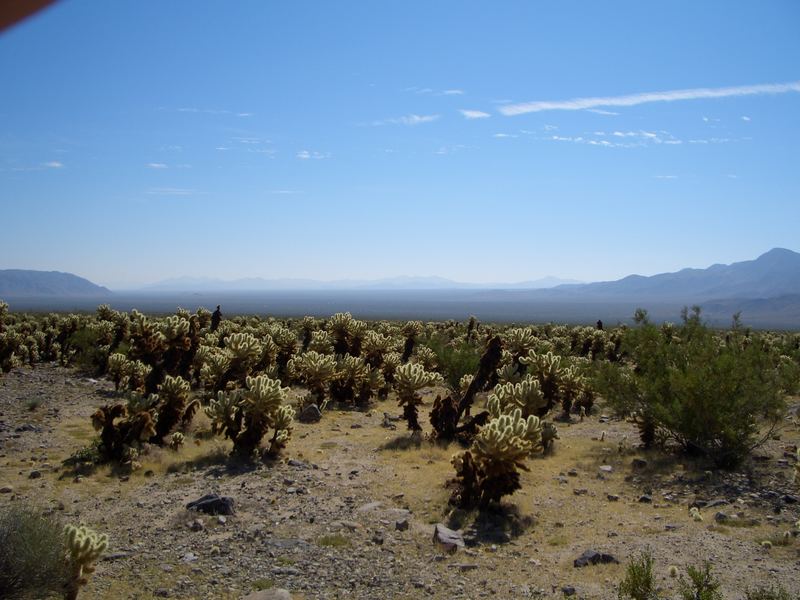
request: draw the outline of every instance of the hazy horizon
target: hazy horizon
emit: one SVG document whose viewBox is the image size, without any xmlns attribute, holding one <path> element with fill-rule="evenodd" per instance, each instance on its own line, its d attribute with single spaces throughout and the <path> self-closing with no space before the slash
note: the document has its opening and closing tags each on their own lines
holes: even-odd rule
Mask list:
<svg viewBox="0 0 800 600">
<path fill-rule="evenodd" d="M 3 219 L 0 267 L 71 272 L 110 288 L 129 289 L 176 277 L 359 280 L 404 276 L 435 276 L 466 283 L 524 282 L 550 276 L 588 282 L 750 260 L 774 247 L 795 247 L 799 222 L 800 88 L 800 5 L 789 0 L 762 5 L 679 2 L 657 5 L 634 2 L 580 6 L 580 15 L 565 4 L 509 2 L 501 10 L 489 3 L 282 4 L 243 2 L 221 8 L 216 2 L 60 3 L 0 35 L 0 70 L 10 82 L 0 97 L 0 199 Z"/>
</svg>

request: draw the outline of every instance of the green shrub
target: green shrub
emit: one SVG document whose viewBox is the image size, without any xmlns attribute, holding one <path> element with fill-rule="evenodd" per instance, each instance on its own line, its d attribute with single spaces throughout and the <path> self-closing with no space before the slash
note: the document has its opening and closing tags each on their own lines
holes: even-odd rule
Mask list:
<svg viewBox="0 0 800 600">
<path fill-rule="evenodd" d="M 648 322 L 645 311 L 637 311 L 637 327 L 631 328 L 624 337 L 622 348 L 627 355 L 628 365 L 619 367 L 613 364 L 604 365 L 598 380 L 602 393 L 616 412 L 636 418 L 644 446 L 651 446 L 659 432 L 662 438 L 676 442 L 684 451 L 709 457 L 720 467 L 734 467 L 770 436 L 759 436 L 759 419 L 766 419 L 774 427 L 778 422 L 785 406 L 774 355 L 751 337 L 745 337 L 738 328 L 723 336 L 703 325 L 698 307 L 690 314 L 685 310 L 683 325 L 664 329 Z"/>
<path fill-rule="evenodd" d="M 653 569 L 654 560 L 650 552 L 644 551 L 638 558 L 632 558 L 627 566 L 625 577 L 618 587 L 618 598 L 621 600 L 630 598 L 634 600 L 657 600 L 658 597 Z"/>
<path fill-rule="evenodd" d="M 458 391 L 461 378 L 465 375 L 473 375 L 478 367 L 481 351 L 478 347 L 466 341 L 451 343 L 439 336 L 434 336 L 426 341 L 426 345 L 436 354 L 438 369 L 451 389 Z"/>
<path fill-rule="evenodd" d="M 791 600 L 790 593 L 780 586 L 776 587 L 771 586 L 768 588 L 764 587 L 751 590 L 746 591 L 746 600 Z"/>
<path fill-rule="evenodd" d="M 700 569 L 690 566 L 687 570 L 689 577 L 688 583 L 682 576 L 679 582 L 679 592 L 682 600 L 723 600 L 723 596 L 719 589 L 721 584 L 712 573 L 711 564 L 706 560 Z"/>
<path fill-rule="evenodd" d="M 65 538 L 62 524 L 54 517 L 42 515 L 34 509 L 12 505 L 3 508 L 0 514 L 0 598 L 16 599 L 21 598 L 43 598 L 63 592 L 68 576 L 67 564 L 65 560 Z"/>
</svg>

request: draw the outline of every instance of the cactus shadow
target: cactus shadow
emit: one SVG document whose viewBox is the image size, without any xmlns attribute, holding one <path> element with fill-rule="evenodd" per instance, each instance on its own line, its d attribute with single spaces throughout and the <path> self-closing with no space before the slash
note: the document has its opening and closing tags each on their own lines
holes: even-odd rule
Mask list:
<svg viewBox="0 0 800 600">
<path fill-rule="evenodd" d="M 424 440 L 423 440 L 422 436 L 418 436 L 406 434 L 401 434 L 379 446 L 377 450 L 384 451 L 401 451 L 421 448 Z"/>
<path fill-rule="evenodd" d="M 451 513 L 447 525 L 450 529 L 464 530 L 464 538 L 467 545 L 494 544 L 507 544 L 522 535 L 535 524 L 535 519 L 528 515 L 521 514 L 518 507 L 512 504 L 493 504 L 488 507 L 472 511 L 456 510 Z"/>
</svg>

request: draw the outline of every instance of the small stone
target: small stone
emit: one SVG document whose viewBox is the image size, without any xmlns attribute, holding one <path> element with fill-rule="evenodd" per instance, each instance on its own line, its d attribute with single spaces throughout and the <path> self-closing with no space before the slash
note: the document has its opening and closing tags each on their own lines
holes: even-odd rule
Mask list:
<svg viewBox="0 0 800 600">
<path fill-rule="evenodd" d="M 186 526 L 192 531 L 196 532 L 203 531 L 205 528 L 203 521 L 200 519 L 196 519 L 186 524 L 188 525 Z"/>
<path fill-rule="evenodd" d="M 168 589 L 164 588 L 157 588 L 152 594 L 156 597 L 163 597 L 165 598 L 170 597 L 170 592 Z"/>
<path fill-rule="evenodd" d="M 615 502 L 619 500 L 619 496 L 614 494 L 607 494 L 607 497 L 608 501 Z"/>
<path fill-rule="evenodd" d="M 587 550 L 574 560 L 574 567 L 584 567 L 590 565 L 613 563 L 619 564 L 619 562 L 612 554 L 602 553 L 592 550 Z"/>
<path fill-rule="evenodd" d="M 281 588 L 271 588 L 266 590 L 261 590 L 252 592 L 244 597 L 243 600 L 292 600 L 292 596 L 288 590 Z"/>
<path fill-rule="evenodd" d="M 446 551 L 452 553 L 456 552 L 460 548 L 464 548 L 465 546 L 464 538 L 460 532 L 452 530 L 441 524 L 436 524 L 435 527 L 433 537 L 433 541 L 441 546 Z"/>
<path fill-rule="evenodd" d="M 0 494 L 4 494 L 13 493 L 14 489 L 13 487 L 9 486 L 4 486 L 0 488 Z"/>
<path fill-rule="evenodd" d="M 588 489 L 584 488 L 575 488 L 577 489 L 573 489 L 573 494 L 577 496 L 584 495 L 588 494 Z"/>
<path fill-rule="evenodd" d="M 409 523 L 408 519 L 402 519 L 395 522 L 395 530 L 400 531 L 407 531 L 409 528 Z"/>
<path fill-rule="evenodd" d="M 643 503 L 652 503 L 652 498 L 651 496 L 647 494 L 643 494 L 643 495 L 639 497 L 638 502 Z"/>
<path fill-rule="evenodd" d="M 224 525 L 227 523 L 227 519 L 225 516 L 219 515 L 217 518 L 217 520 L 218 524 L 223 525 Z"/>
<path fill-rule="evenodd" d="M 372 537 L 371 540 L 374 544 L 379 545 L 383 545 L 384 541 L 384 538 L 381 532 L 375 532 Z"/>
<path fill-rule="evenodd" d="M 603 465 L 599 467 L 600 472 L 609 473 L 613 472 L 613 467 L 609 465 Z"/>
<path fill-rule="evenodd" d="M 302 410 L 298 418 L 300 422 L 305 423 L 315 423 L 320 421 L 322 417 L 322 414 L 319 408 L 316 404 L 310 404 Z"/>
<path fill-rule="evenodd" d="M 638 470 L 643 469 L 647 467 L 648 463 L 645 459 L 639 458 L 634 458 L 631 464 L 632 468 Z"/>
<path fill-rule="evenodd" d="M 577 470 L 573 468 L 574 469 L 570 469 L 567 473 L 568 476 L 572 477 L 576 477 L 578 476 L 578 472 Z"/>
<path fill-rule="evenodd" d="M 190 553 L 187 553 L 181 558 L 182 562 L 186 563 L 190 563 L 195 562 L 198 560 L 198 556 L 192 552 L 188 552 Z"/>
<path fill-rule="evenodd" d="M 29 479 L 36 479 L 41 478 L 42 474 L 41 471 L 37 470 L 32 470 L 29 474 Z"/>
<path fill-rule="evenodd" d="M 575 587 L 571 586 L 563 586 L 561 589 L 563 595 L 568 597 L 573 596 L 577 593 Z"/>
</svg>

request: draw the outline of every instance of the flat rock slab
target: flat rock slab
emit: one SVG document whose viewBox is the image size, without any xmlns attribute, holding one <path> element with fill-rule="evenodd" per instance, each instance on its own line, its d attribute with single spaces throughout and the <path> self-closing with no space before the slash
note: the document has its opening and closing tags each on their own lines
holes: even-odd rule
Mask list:
<svg viewBox="0 0 800 600">
<path fill-rule="evenodd" d="M 254 591 L 243 597 L 243 600 L 292 600 L 292 596 L 288 590 L 281 588 L 272 588 L 266 590 Z"/>
<path fill-rule="evenodd" d="M 613 555 L 599 552 L 592 550 L 587 550 L 574 560 L 574 568 L 583 567 L 591 565 L 614 563 L 618 564 L 619 562 Z"/>
<path fill-rule="evenodd" d="M 217 494 L 207 494 L 198 499 L 187 504 L 186 508 L 190 510 L 195 510 L 212 515 L 235 515 L 233 498 L 221 496 Z"/>
</svg>

